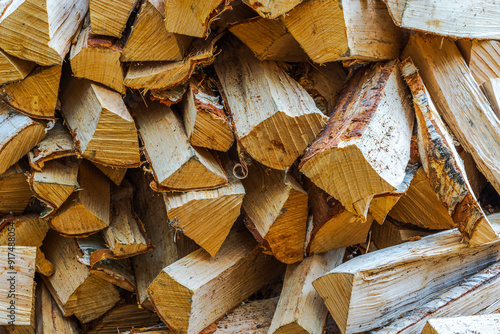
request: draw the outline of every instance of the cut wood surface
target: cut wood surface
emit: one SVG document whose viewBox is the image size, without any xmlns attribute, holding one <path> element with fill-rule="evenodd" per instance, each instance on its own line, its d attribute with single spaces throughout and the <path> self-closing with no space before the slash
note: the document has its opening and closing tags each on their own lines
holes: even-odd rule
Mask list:
<svg viewBox="0 0 500 334">
<path fill-rule="evenodd" d="M 384 63 L 379 63 L 358 71 L 347 84 L 338 100 L 334 111 L 322 133 L 307 150 L 299 165 L 300 170 L 314 183 L 341 202 L 345 209 L 366 217 L 370 201 L 377 194 L 396 190 L 404 179 L 406 167 L 410 158 L 410 143 L 413 126 L 413 111 L 396 60 Z"/>
<path fill-rule="evenodd" d="M 116 185 L 119 186 L 124 178 L 126 173 L 128 169 L 126 168 L 110 167 L 99 164 L 94 162 L 93 164 L 104 174 Z"/>
<path fill-rule="evenodd" d="M 371 241 L 374 242 L 378 249 L 386 248 L 400 244 L 404 242 L 418 240 L 422 237 L 433 233 L 431 231 L 408 224 L 402 224 L 390 218 L 385 220 L 383 224 L 373 224 L 371 232 Z"/>
<path fill-rule="evenodd" d="M 140 163 L 139 146 L 136 127 L 132 118 L 120 94 L 108 88 L 85 79 L 70 78 L 61 95 L 62 111 L 64 118 L 74 138 L 75 146 L 83 157 L 97 163 L 112 167 L 137 167 Z"/>
<path fill-rule="evenodd" d="M 161 90 L 155 90 L 151 91 L 150 100 L 157 100 L 166 105 L 171 106 L 178 103 L 182 101 L 184 97 L 188 87 L 188 82 L 175 86 L 169 89 Z"/>
<path fill-rule="evenodd" d="M 481 87 L 483 91 L 487 97 L 494 112 L 499 119 L 500 117 L 500 80 L 499 78 L 495 78 L 493 79 L 489 79 L 482 84 Z"/>
<path fill-rule="evenodd" d="M 346 249 L 342 248 L 321 254 L 316 254 L 305 259 L 299 264 L 288 265 L 286 273 L 283 288 L 272 322 L 269 329 L 270 334 L 289 333 L 322 334 L 327 320 L 328 311 L 321 298 L 312 286 L 312 282 L 341 263 Z"/>
<path fill-rule="evenodd" d="M 140 136 L 144 145 L 146 157 L 151 166 L 158 190 L 165 189 L 181 191 L 217 188 L 227 184 L 227 178 L 219 163 L 210 152 L 202 148 L 193 148 L 190 144 L 183 126 L 178 116 L 168 107 L 156 101 L 148 102 L 148 106 L 139 102 L 133 110 Z"/>
<path fill-rule="evenodd" d="M 132 61 L 174 61 L 183 59 L 185 53 L 193 37 L 167 32 L 164 21 L 165 11 L 165 0 L 145 0 L 141 6 L 126 43 L 121 56 L 121 61 L 127 62 Z"/>
<path fill-rule="evenodd" d="M 462 334 L 473 333 L 481 334 L 496 333 L 500 332 L 500 314 L 493 314 L 491 315 L 468 316 L 462 317 L 438 318 L 429 320 L 422 331 L 422 334 Z"/>
<path fill-rule="evenodd" d="M 284 266 L 271 256 L 262 254 L 259 246 L 248 232 L 234 231 L 226 240 L 214 260 L 205 250 L 200 249 L 163 269 L 148 289 L 149 296 L 160 318 L 175 332 L 191 334 L 198 333 L 243 301 L 269 281 L 283 272 Z"/>
<path fill-rule="evenodd" d="M 190 142 L 194 146 L 203 147 L 220 151 L 227 151 L 232 145 L 234 141 L 234 136 L 232 128 L 226 116 L 220 97 L 213 84 L 206 81 L 206 78 L 192 77 L 189 81 L 186 95 L 183 99 L 180 107 L 186 132 Z"/>
<path fill-rule="evenodd" d="M 286 13 L 302 2 L 304 0 L 266 0 L 262 1 L 252 0 L 243 0 L 244 4 L 245 3 L 253 9 L 260 15 L 265 18 L 270 19 L 274 19 Z"/>
<path fill-rule="evenodd" d="M 16 163 L 8 169 L 2 174 L 0 174 L 0 214 L 7 214 L 11 213 L 18 214 L 22 213 L 28 204 L 33 194 L 30 190 L 26 174 L 28 172 L 27 167 Z"/>
<path fill-rule="evenodd" d="M 479 169 L 495 188 L 500 192 L 500 174 L 499 163 L 500 153 L 496 153 L 500 148 L 500 121 L 495 115 L 486 98 L 472 76 L 454 42 L 448 39 L 431 35 L 413 34 L 403 54 L 403 59 L 410 57 L 416 66 L 423 81 L 439 113 L 463 147 L 472 155 Z"/>
<path fill-rule="evenodd" d="M 392 21 L 382 0 L 372 0 L 367 2 L 359 0 L 314 0 L 305 1 L 286 14 L 283 19 L 286 27 L 313 61 L 319 63 L 342 60 L 352 60 L 361 62 L 387 60 L 397 58 L 400 49 L 399 38 L 399 32 Z"/>
<path fill-rule="evenodd" d="M 443 1 L 411 0 L 402 1 L 394 0 L 384 0 L 395 23 L 402 28 L 415 30 L 440 35 L 458 38 L 483 39 L 500 39 L 498 17 L 500 14 L 500 6 L 493 0 L 482 0 L 476 3 L 464 3 L 459 0 Z"/>
<path fill-rule="evenodd" d="M 453 229 L 425 237 L 418 241 L 405 243 L 359 256 L 344 263 L 313 282 L 315 288 L 323 299 L 333 318 L 343 333 L 357 333 L 383 326 L 398 318 L 401 314 L 414 308 L 418 304 L 426 303 L 440 294 L 441 290 L 452 285 L 497 261 L 499 257 L 500 239 L 473 247 L 459 241 L 462 237 L 459 231 Z M 494 222 L 495 231 L 500 233 L 500 225 L 497 218 L 489 216 Z M 411 281 L 406 277 L 412 277 Z"/>
<path fill-rule="evenodd" d="M 36 297 L 36 314 L 37 318 L 36 323 L 36 333 L 55 333 L 76 334 L 80 333 L 76 319 L 68 317 L 64 317 L 56 302 L 55 302 L 45 284 L 42 282 L 37 284 Z"/>
<path fill-rule="evenodd" d="M 0 102 L 0 174 L 2 174 L 11 166 L 15 163 L 45 137 L 45 125 L 13 110 L 4 103 Z"/>
<path fill-rule="evenodd" d="M 0 19 L 0 47 L 6 52 L 14 56 L 32 61 L 41 65 L 51 65 L 62 64 L 66 54 L 69 50 L 72 38 L 79 29 L 81 23 L 89 7 L 87 0 L 62 0 L 58 1 L 50 0 L 45 1 L 29 0 L 18 0 L 3 4 Z"/>
<path fill-rule="evenodd" d="M 500 42 L 491 40 L 471 40 L 461 39 L 456 41 L 456 43 L 470 70 L 474 78 L 479 85 L 481 85 L 489 79 L 492 79 L 500 77 L 500 61 L 498 60 L 500 56 Z"/>
<path fill-rule="evenodd" d="M 248 177 L 242 180 L 246 193 L 243 202 L 243 209 L 245 217 L 245 223 L 258 242 L 262 244 L 265 253 L 272 254 L 280 261 L 289 264 L 303 260 L 307 225 L 308 205 L 308 194 L 290 174 L 268 168 L 256 163 L 249 166 Z"/>
<path fill-rule="evenodd" d="M 17 58 L 6 53 L 0 49 L 0 84 L 23 80 L 31 71 L 34 68 L 35 64 L 31 62 Z"/>
<path fill-rule="evenodd" d="M 130 15 L 137 4 L 138 0 L 90 0 L 89 4 L 90 22 L 93 34 L 110 36 L 120 38 L 126 26 L 127 21 Z"/>
<path fill-rule="evenodd" d="M 50 222 L 51 228 L 66 236 L 85 236 L 99 231 L 109 226 L 110 220 L 110 182 L 100 171 L 89 162 L 83 161 L 79 164 L 78 177 L 78 183 L 81 189 L 73 193 L 57 211 L 56 215 L 51 218 Z"/>
<path fill-rule="evenodd" d="M 276 63 L 268 61 L 261 62 L 256 59 L 248 48 L 232 37 L 222 47 L 222 53 L 218 57 L 215 63 L 215 68 L 222 85 L 232 119 L 234 123 L 236 137 L 243 150 L 250 154 L 255 160 L 271 168 L 283 170 L 290 166 L 312 141 L 321 130 L 327 119 L 315 105 L 312 97 Z"/>
</svg>

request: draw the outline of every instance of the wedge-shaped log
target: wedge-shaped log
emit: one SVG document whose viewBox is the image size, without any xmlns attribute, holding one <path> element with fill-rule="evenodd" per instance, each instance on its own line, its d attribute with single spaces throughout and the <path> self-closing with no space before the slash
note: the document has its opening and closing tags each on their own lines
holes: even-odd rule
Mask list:
<svg viewBox="0 0 500 334">
<path fill-rule="evenodd" d="M 261 16 L 265 18 L 274 19 L 288 12 L 304 0 L 266 0 L 262 1 L 252 0 L 243 0 L 243 2 L 252 8 Z"/>
<path fill-rule="evenodd" d="M 298 262 L 303 259 L 307 225 L 308 205 L 308 195 L 296 180 L 290 175 L 281 171 L 273 170 L 257 164 L 249 166 L 248 177 L 242 180 L 246 193 L 243 202 L 243 210 L 246 219 L 245 223 L 256 239 L 264 248 L 265 253 L 273 254 L 280 261 L 288 264 Z"/>
<path fill-rule="evenodd" d="M 269 331 L 270 334 L 287 333 L 297 333 L 318 334 L 322 334 L 328 315 L 328 311 L 321 298 L 312 286 L 312 282 L 319 277 L 328 272 L 340 264 L 344 256 L 345 249 L 342 248 L 321 254 L 317 254 L 307 258 L 299 264 L 294 264 L 287 267 L 283 288 Z"/>
<path fill-rule="evenodd" d="M 61 95 L 62 112 L 68 126 L 74 138 L 75 146 L 82 156 L 87 159 L 111 167 L 138 167 L 140 162 L 139 146 L 136 127 L 132 118 L 120 94 L 108 88 L 84 79 L 69 78 L 64 90 Z"/>
<path fill-rule="evenodd" d="M 18 161 L 45 137 L 45 126 L 41 123 L 34 120 L 13 110 L 4 103 L 0 102 L 0 174 L 3 174 L 7 169 Z"/>
<path fill-rule="evenodd" d="M 386 248 L 403 243 L 403 242 L 419 240 L 422 237 L 433 233 L 431 231 L 408 224 L 402 224 L 389 217 L 383 224 L 374 224 L 371 231 L 371 241 L 373 241 L 378 249 Z"/>
<path fill-rule="evenodd" d="M 451 317 L 460 315 L 467 316 L 478 314 L 489 314 L 482 311 L 486 309 L 491 305 L 498 303 L 498 295 L 500 276 L 500 264 L 498 262 L 462 281 L 458 284 L 445 291 L 440 295 L 427 303 L 419 306 L 387 326 L 371 333 L 376 334 L 387 334 L 420 333 L 428 319 L 444 317 Z"/>
<path fill-rule="evenodd" d="M 403 28 L 408 29 L 457 38 L 484 39 L 500 39 L 500 34 L 498 31 L 500 25 L 497 20 L 500 13 L 500 6 L 492 0 L 482 0 L 478 3 L 465 3 L 456 0 L 444 2 L 439 1 L 413 0 L 402 1 L 394 0 L 384 0 L 395 24 Z"/>
<path fill-rule="evenodd" d="M 500 161 L 500 154 L 492 153 L 500 150 L 500 121 L 495 115 L 486 98 L 473 78 L 458 49 L 452 40 L 436 36 L 415 34 L 411 38 L 403 54 L 403 59 L 410 57 L 418 69 L 421 77 L 438 111 L 462 146 L 472 155 L 479 169 L 495 188 L 500 192 L 500 172 L 498 168 Z M 450 82 L 457 83 L 451 87 Z"/>
<path fill-rule="evenodd" d="M 486 80 L 500 77 L 500 61 L 498 60 L 500 56 L 500 42 L 492 40 L 471 40 L 461 39 L 456 41 L 456 43 L 466 62 L 469 67 L 474 78 L 479 85 L 483 84 Z"/>
<path fill-rule="evenodd" d="M 491 241 L 497 237 L 493 229 L 481 208 L 468 182 L 463 163 L 442 120 L 425 88 L 416 68 L 410 58 L 401 63 L 402 73 L 412 93 L 418 128 L 418 142 L 420 155 L 423 167 L 428 175 L 430 186 L 436 193 L 438 198 L 447 210 L 453 221 L 468 242 L 472 244 L 476 244 Z"/>
<path fill-rule="evenodd" d="M 104 174 L 116 185 L 119 186 L 124 178 L 126 173 L 128 169 L 126 168 L 121 168 L 104 166 L 104 165 L 97 163 L 92 163 Z"/>
<path fill-rule="evenodd" d="M 500 331 L 500 314 L 492 314 L 490 315 L 467 316 L 444 318 L 429 319 L 422 331 L 422 334 L 466 334 L 471 332 L 471 330 L 475 333 L 483 334 L 492 333 L 496 333 Z"/>
<path fill-rule="evenodd" d="M 225 44 L 221 46 L 223 50 L 215 62 L 215 67 L 223 88 L 234 124 L 236 136 L 242 149 L 247 152 L 256 160 L 264 165 L 275 169 L 284 170 L 292 164 L 296 159 L 314 139 L 321 130 L 327 119 L 316 106 L 310 95 L 276 63 L 268 61 L 260 62 L 255 58 L 250 50 L 235 38 L 227 39 Z"/>
<path fill-rule="evenodd" d="M 344 263 L 313 282 L 315 288 L 323 299 L 333 318 L 343 333 L 358 333 L 383 326 L 396 319 L 399 315 L 412 309 L 418 304 L 425 303 L 439 295 L 441 290 L 459 282 L 463 279 L 499 260 L 500 239 L 476 246 L 471 246 L 460 242 L 462 236 L 458 230 L 450 230 L 426 237 L 414 242 L 405 243 L 359 256 Z M 500 232 L 500 225 L 495 223 L 496 232 Z"/>
<path fill-rule="evenodd" d="M 163 269 L 148 289 L 149 296 L 160 318 L 176 333 L 194 334 L 199 332 L 239 304 L 275 277 L 283 272 L 284 266 L 271 256 L 263 254 L 259 246 L 247 231 L 234 231 L 227 239 L 214 260 L 205 250 L 200 249 Z"/>
<path fill-rule="evenodd" d="M 299 165 L 300 171 L 319 187 L 341 202 L 346 209 L 366 218 L 369 204 L 374 195 L 395 190 L 404 180 L 406 167 L 410 158 L 410 145 L 414 117 L 409 98 L 396 61 L 392 61 L 381 64 L 377 63 L 360 70 L 354 75 L 341 93 L 331 117 L 322 133 L 307 150 Z"/>
<path fill-rule="evenodd" d="M 22 165 L 24 164 L 15 164 L 2 174 L 0 174 L 0 214 L 10 214 L 8 213 L 18 214 L 22 213 L 28 204 L 33 194 L 30 190 L 26 175 L 28 169 Z"/>
<path fill-rule="evenodd" d="M 47 236 L 42 249 L 47 256 L 48 260 L 54 264 L 55 273 L 49 277 L 42 277 L 49 290 L 66 318 L 74 314 L 83 324 L 99 317 L 114 306 L 120 298 L 117 289 L 110 283 L 92 274 L 87 266 L 79 262 L 77 259 L 82 254 L 75 239 L 60 236 L 54 231 L 50 231 Z"/>
<path fill-rule="evenodd" d="M 229 233 L 232 226 L 240 215 L 240 211 L 245 193 L 245 189 L 240 180 L 234 177 L 229 161 L 224 156 L 224 165 L 226 173 L 228 176 L 228 184 L 222 187 L 212 190 L 192 191 L 181 193 L 165 193 L 164 198 L 168 216 L 172 222 L 171 224 L 175 229 L 179 229 L 187 236 L 208 252 L 211 256 L 215 256 Z"/>
<path fill-rule="evenodd" d="M 110 220 L 110 182 L 99 170 L 90 163 L 86 161 L 82 161 L 79 166 L 78 177 L 78 183 L 81 190 L 73 193 L 57 211 L 56 215 L 51 218 L 50 222 L 51 228 L 66 236 L 86 236 L 97 232 L 109 226 Z"/>
<path fill-rule="evenodd" d="M 23 80 L 31 71 L 35 65 L 34 63 L 14 57 L 6 53 L 0 49 L 0 84 Z"/>
<path fill-rule="evenodd" d="M 204 78 L 192 77 L 189 82 L 188 90 L 186 96 L 184 97 L 180 106 L 182 112 L 185 129 L 190 142 L 194 146 L 203 147 L 220 151 L 227 151 L 232 145 L 234 141 L 234 136 L 233 131 L 225 114 L 224 108 L 218 94 Z"/>
<path fill-rule="evenodd" d="M 489 79 L 482 84 L 481 87 L 483 91 L 486 95 L 491 105 L 491 106 L 497 117 L 500 117 L 500 78 L 496 78 L 494 79 Z"/>
<path fill-rule="evenodd" d="M 165 4 L 164 0 L 146 0 L 142 4 L 124 48 L 121 57 L 121 61 L 125 62 L 134 61 L 173 61 L 183 59 L 185 53 L 191 41 L 192 37 L 170 33 L 166 30 L 164 21 L 165 11 Z"/>
<path fill-rule="evenodd" d="M 70 61 L 72 72 L 76 77 L 88 79 L 102 84 L 113 89 L 122 94 L 125 94 L 126 88 L 123 83 L 125 72 L 125 67 L 120 61 L 122 50 L 122 42 L 117 39 L 105 36 L 99 36 L 93 35 L 90 31 L 90 27 L 85 27 L 80 33 L 76 43 L 71 49 L 70 56 Z"/>
<path fill-rule="evenodd" d="M 151 91 L 150 100 L 157 100 L 166 105 L 171 106 L 178 103 L 182 101 L 185 94 L 188 88 L 188 82 L 173 87 L 168 89 L 162 90 L 155 90 Z"/>
<path fill-rule="evenodd" d="M 283 19 L 287 28 L 313 61 L 319 63 L 342 60 L 371 61 L 377 61 L 397 58 L 399 54 L 399 31 L 392 21 L 383 2 L 379 0 L 371 0 L 367 2 L 359 0 L 350 1 L 346 0 L 314 0 L 312 1 L 305 1 L 289 12 Z"/>
<path fill-rule="evenodd" d="M 55 302 L 45 284 L 42 282 L 37 284 L 36 297 L 36 314 L 37 318 L 36 327 L 36 333 L 59 333 L 76 334 L 80 333 L 76 319 L 68 317 L 64 317 L 56 302 Z"/>
<path fill-rule="evenodd" d="M 126 26 L 129 17 L 139 0 L 114 0 L 110 1 L 104 0 L 90 0 L 89 4 L 90 20 L 92 34 L 110 36 L 120 38 Z"/>
<path fill-rule="evenodd" d="M 181 121 L 170 108 L 158 102 L 148 102 L 148 106 L 139 102 L 133 111 L 138 127 L 140 136 L 144 145 L 147 160 L 151 165 L 158 190 L 167 189 L 181 191 L 204 189 L 213 189 L 227 184 L 227 178 L 219 163 L 210 152 L 202 148 L 196 149 L 191 146 Z"/>
<path fill-rule="evenodd" d="M 165 2 L 165 26 L 167 31 L 174 33 L 197 37 L 207 37 L 210 30 L 210 24 L 224 11 L 231 8 L 229 5 L 230 1 L 226 0 L 208 0 L 201 3 L 196 0 L 169 0 Z"/>
<path fill-rule="evenodd" d="M 78 30 L 81 23 L 88 9 L 88 1 L 82 0 L 21 0 L 10 2 L 4 7 L 0 19 L 0 47 L 6 52 L 14 56 L 34 62 L 41 65 L 51 65 L 62 64 L 66 54 L 69 50 L 72 38 Z"/>
<path fill-rule="evenodd" d="M 253 51 L 257 59 L 261 60 L 267 60 L 293 62 L 306 62 L 307 56 L 298 43 L 288 31 L 283 23 L 279 20 L 270 20 L 260 17 L 250 18 L 250 19 L 238 22 L 230 26 L 229 30 L 245 44 L 249 48 Z"/>
</svg>

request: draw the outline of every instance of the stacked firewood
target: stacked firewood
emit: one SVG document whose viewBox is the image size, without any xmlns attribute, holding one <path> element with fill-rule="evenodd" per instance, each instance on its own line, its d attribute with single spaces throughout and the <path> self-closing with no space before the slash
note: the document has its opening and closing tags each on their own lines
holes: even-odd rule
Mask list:
<svg viewBox="0 0 500 334">
<path fill-rule="evenodd" d="M 500 333 L 500 213 L 500 108 L 500 41 L 500 5 L 499 1 L 359 0 L 0 0 L 0 333 L 219 333 L 472 333 Z"/>
</svg>

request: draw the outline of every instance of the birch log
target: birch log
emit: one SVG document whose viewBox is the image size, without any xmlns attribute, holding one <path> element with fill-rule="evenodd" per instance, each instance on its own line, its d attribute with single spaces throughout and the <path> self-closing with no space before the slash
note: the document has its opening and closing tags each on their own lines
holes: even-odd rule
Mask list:
<svg viewBox="0 0 500 334">
<path fill-rule="evenodd" d="M 371 239 L 379 249 L 390 247 L 409 241 L 415 241 L 434 232 L 408 224 L 402 224 L 393 219 L 389 218 L 382 224 L 374 224 L 371 231 Z"/>
<path fill-rule="evenodd" d="M 92 163 L 104 174 L 116 185 L 119 186 L 123 180 L 126 174 L 128 169 L 126 168 L 121 168 L 104 166 L 104 165 L 97 163 Z"/>
<path fill-rule="evenodd" d="M 90 0 L 89 4 L 90 22 L 92 33 L 98 35 L 113 36 L 111 37 L 121 38 L 122 34 L 126 27 L 126 24 L 130 15 L 136 6 L 138 0 L 114 0 L 110 1 L 104 0 Z"/>
<path fill-rule="evenodd" d="M 500 42 L 492 40 L 471 40 L 462 39 L 455 41 L 462 55 L 470 69 L 473 76 L 477 83 L 481 85 L 489 79 L 492 79 L 500 77 L 500 62 L 498 59 L 500 56 Z"/>
<path fill-rule="evenodd" d="M 261 16 L 268 19 L 275 19 L 278 17 L 283 15 L 291 10 L 296 6 L 304 0 L 266 0 L 262 1 L 252 0 L 243 0 L 244 4 L 245 3 L 257 12 Z"/>
<path fill-rule="evenodd" d="M 24 79 L 31 71 L 34 68 L 35 64 L 31 62 L 21 59 L 17 58 L 6 53 L 0 49 L 0 84 L 5 84 L 11 82 L 19 81 Z"/>
<path fill-rule="evenodd" d="M 490 315 L 470 316 L 459 317 L 443 318 L 429 319 L 429 320 L 422 331 L 422 334 L 466 334 L 470 332 L 472 327 L 473 333 L 481 334 L 496 333 L 500 331 L 500 314 L 494 314 Z"/>
<path fill-rule="evenodd" d="M 500 78 L 496 78 L 494 79 L 489 79 L 484 82 L 481 86 L 481 87 L 483 91 L 487 97 L 494 112 L 497 117 L 500 118 Z"/>
<path fill-rule="evenodd" d="M 28 204 L 33 194 L 30 190 L 26 175 L 27 171 L 27 167 L 24 167 L 24 164 L 18 164 L 16 163 L 0 175 L 0 214 L 10 214 L 8 213 L 18 214 L 22 213 Z"/>
</svg>

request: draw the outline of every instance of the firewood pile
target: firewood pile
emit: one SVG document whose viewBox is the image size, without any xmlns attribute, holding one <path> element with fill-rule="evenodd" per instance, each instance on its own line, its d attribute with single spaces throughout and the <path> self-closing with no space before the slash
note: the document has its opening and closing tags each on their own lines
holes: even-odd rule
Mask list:
<svg viewBox="0 0 500 334">
<path fill-rule="evenodd" d="M 500 2 L 492 0 L 465 1 L 393 0 L 0 0 L 0 334 L 64 333 L 291 334 L 500 333 L 500 40 Z"/>
</svg>

